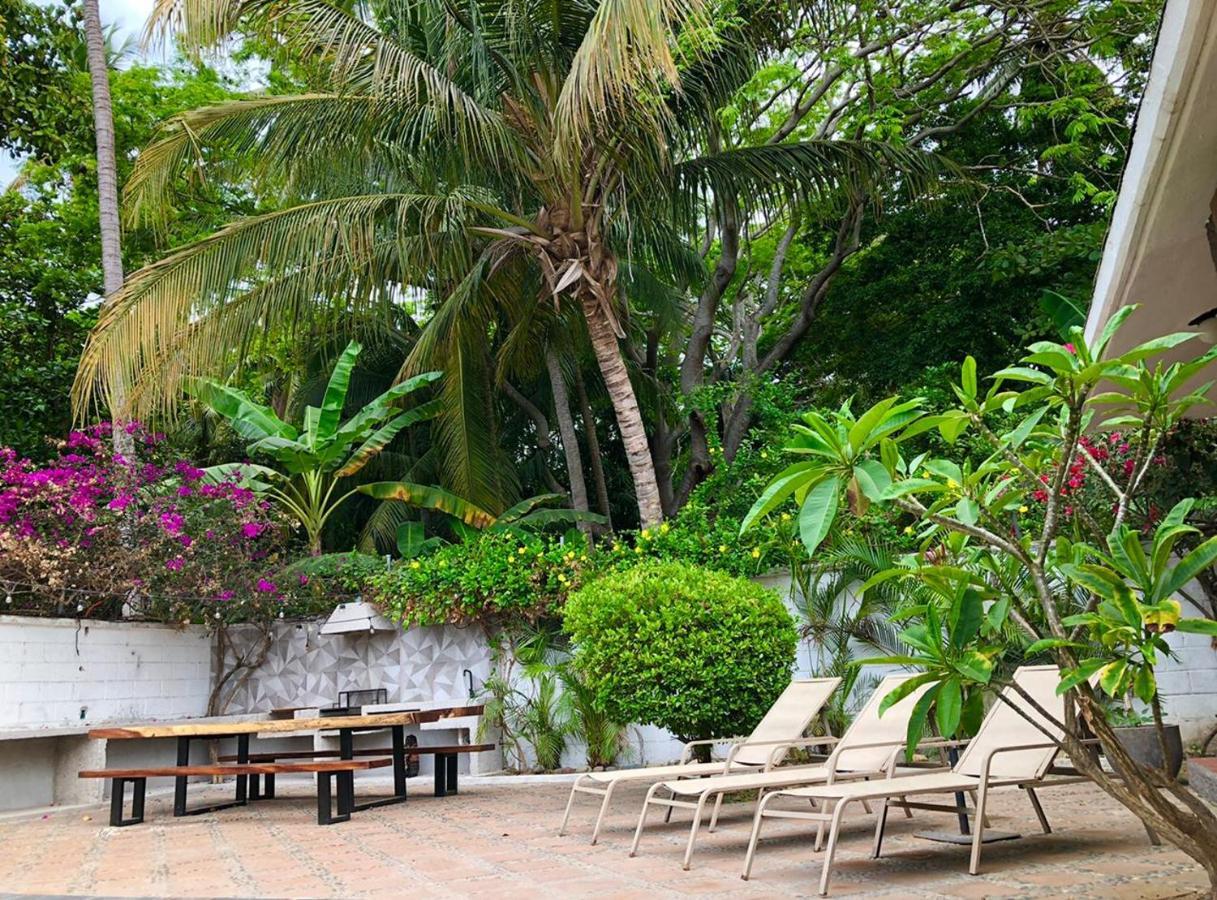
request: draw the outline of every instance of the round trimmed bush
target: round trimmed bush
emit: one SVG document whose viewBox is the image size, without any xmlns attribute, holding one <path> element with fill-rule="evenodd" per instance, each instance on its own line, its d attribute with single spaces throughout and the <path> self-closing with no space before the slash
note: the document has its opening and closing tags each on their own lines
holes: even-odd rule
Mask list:
<svg viewBox="0 0 1217 900">
<path fill-rule="evenodd" d="M 686 740 L 747 735 L 789 682 L 798 638 L 794 622 L 777 594 L 745 579 L 681 563 L 653 561 L 599 578 L 569 596 L 565 609 L 565 629 L 572 640 L 578 668 L 586 674 L 607 714 L 618 721 L 658 725 Z"/>
</svg>

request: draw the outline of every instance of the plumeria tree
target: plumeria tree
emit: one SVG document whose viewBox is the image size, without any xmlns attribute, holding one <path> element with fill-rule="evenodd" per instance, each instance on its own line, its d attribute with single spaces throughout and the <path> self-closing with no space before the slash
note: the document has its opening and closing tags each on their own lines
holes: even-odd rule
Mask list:
<svg viewBox="0 0 1217 900">
<path fill-rule="evenodd" d="M 1132 695 L 1151 711 L 1164 751 L 1162 704 L 1153 667 L 1173 651 L 1166 637 L 1172 630 L 1217 635 L 1217 621 L 1184 615 L 1179 591 L 1217 560 L 1217 538 L 1191 543 L 1189 553 L 1174 552 L 1194 529 L 1186 523 L 1193 503 L 1185 499 L 1164 515 L 1144 506 L 1141 496 L 1164 439 L 1188 411 L 1205 402 L 1210 384 L 1195 385 L 1217 352 L 1168 365 L 1155 359 L 1194 337 L 1187 333 L 1168 335 L 1140 345 L 1119 356 L 1105 357 L 1108 344 L 1133 308 L 1118 312 L 1092 344 L 1075 328 L 1068 343 L 1033 343 L 1019 365 L 996 371 L 985 390 L 971 357 L 963 364 L 954 407 L 931 413 L 920 400 L 885 400 L 856 415 L 851 408 L 805 414 L 786 450 L 799 458 L 768 485 L 745 520 L 744 528 L 794 499 L 805 549 L 814 554 L 840 515 L 859 515 L 875 503 L 908 517 L 921 549 L 862 587 L 894 579 L 914 579 L 919 586 L 901 637 L 911 652 L 884 660 L 921 668 L 924 674 L 909 681 L 904 691 L 932 683 L 910 730 L 919 734 L 931 712 L 941 732 L 952 735 L 976 711 L 971 696 L 1006 686 L 1010 657 L 1050 657 L 1062 668 L 1059 692 L 1067 696 L 1061 745 L 1078 769 L 1205 868 L 1217 891 L 1217 816 L 1167 769 L 1149 767 L 1132 758 L 1119 741 L 1110 717 L 1112 702 Z M 1092 751 L 1096 739 L 1111 767 L 1103 768 Z"/>
</svg>

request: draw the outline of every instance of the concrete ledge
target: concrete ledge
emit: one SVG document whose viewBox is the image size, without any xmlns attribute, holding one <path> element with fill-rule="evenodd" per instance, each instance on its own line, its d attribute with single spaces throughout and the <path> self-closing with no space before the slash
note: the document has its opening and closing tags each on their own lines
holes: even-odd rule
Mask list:
<svg viewBox="0 0 1217 900">
<path fill-rule="evenodd" d="M 1210 803 L 1217 805 L 1217 758 L 1192 758 L 1187 761 L 1187 773 L 1189 785 L 1195 793 Z"/>
</svg>

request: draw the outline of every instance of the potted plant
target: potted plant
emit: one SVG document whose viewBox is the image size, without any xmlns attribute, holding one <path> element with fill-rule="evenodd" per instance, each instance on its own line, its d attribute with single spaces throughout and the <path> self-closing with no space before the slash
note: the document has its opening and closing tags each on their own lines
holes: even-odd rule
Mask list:
<svg viewBox="0 0 1217 900">
<path fill-rule="evenodd" d="M 1107 714 L 1120 743 L 1132 758 L 1142 765 L 1155 769 L 1164 769 L 1172 779 L 1177 776 L 1182 766 L 1184 756 L 1180 725 L 1164 724 L 1161 740 L 1149 710 L 1133 708 L 1129 697 L 1125 703 L 1111 706 Z M 1166 753 L 1164 765 L 1164 748 Z"/>
</svg>

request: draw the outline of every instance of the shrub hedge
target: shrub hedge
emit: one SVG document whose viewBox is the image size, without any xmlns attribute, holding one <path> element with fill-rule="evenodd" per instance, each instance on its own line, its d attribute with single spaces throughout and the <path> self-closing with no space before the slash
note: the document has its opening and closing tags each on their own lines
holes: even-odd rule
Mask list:
<svg viewBox="0 0 1217 900">
<path fill-rule="evenodd" d="M 797 642 L 795 623 L 777 594 L 743 578 L 682 563 L 646 561 L 632 568 L 607 574 L 571 594 L 565 606 L 565 629 L 573 641 L 576 665 L 584 672 L 608 714 L 618 721 L 658 725 L 687 740 L 748 734 L 790 680 Z"/>
</svg>

